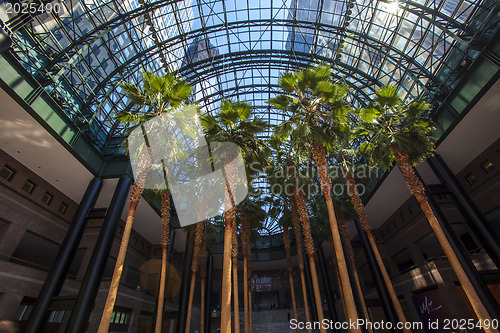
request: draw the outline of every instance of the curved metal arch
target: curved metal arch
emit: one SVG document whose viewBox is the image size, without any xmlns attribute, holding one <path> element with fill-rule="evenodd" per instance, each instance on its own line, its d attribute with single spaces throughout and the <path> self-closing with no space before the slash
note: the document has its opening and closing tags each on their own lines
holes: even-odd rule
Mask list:
<svg viewBox="0 0 500 333">
<path fill-rule="evenodd" d="M 149 51 L 145 51 L 137 54 L 128 62 L 125 62 L 120 66 L 113 70 L 106 80 L 103 80 L 94 91 L 93 96 L 89 96 L 85 104 L 81 109 L 81 113 L 84 114 L 97 96 L 97 92 L 104 88 L 108 84 L 109 80 L 122 70 L 132 61 L 141 57 Z M 299 56 L 299 55 L 305 59 L 309 59 L 310 64 L 311 54 L 302 52 L 283 50 L 255 50 L 253 51 L 247 51 L 233 52 L 230 56 L 238 57 L 250 54 L 283 54 Z M 350 71 L 356 73 L 365 78 L 370 82 L 374 83 L 380 86 L 383 85 L 375 78 L 370 76 L 365 73 L 358 70 L 358 69 L 343 63 L 339 63 L 340 66 L 344 67 Z M 208 61 L 222 60 L 222 63 L 228 59 L 228 54 L 222 54 L 209 59 L 190 64 L 189 67 L 206 63 Z M 333 63 L 333 59 L 317 55 L 312 58 L 326 62 Z"/>
<path fill-rule="evenodd" d="M 148 3 L 144 3 L 139 7 L 123 13 L 117 12 L 117 16 L 98 26 L 74 41 L 59 53 L 49 65 L 52 66 L 59 61 L 72 49 L 88 41 L 94 34 L 98 35 L 100 31 L 108 29 L 130 21 L 135 18 L 167 5 L 171 5 L 183 1 L 181 0 L 172 0 L 166 1 L 162 0 L 158 0 Z M 429 8 L 410 0 L 407 0 L 402 3 L 412 6 L 421 10 L 425 13 L 431 14 L 449 23 L 454 28 L 473 33 L 469 27 L 455 20 L 451 20 L 451 18 L 433 9 Z M 406 9 L 410 12 L 435 25 L 442 25 L 438 21 L 431 19 L 427 16 L 424 16 L 417 12 Z M 390 0 L 381 0 L 389 4 Z M 275 20 L 271 19 L 267 22 L 275 22 Z M 444 31 L 449 31 L 446 27 Z M 450 35 L 455 35 L 451 31 Z M 294 22 L 300 23 L 298 20 Z M 86 14 L 90 14 L 87 11 Z"/>
<path fill-rule="evenodd" d="M 244 92 L 239 92 L 231 88 L 226 88 L 228 89 L 223 89 L 209 95 L 205 96 L 196 102 L 202 101 L 220 95 L 221 97 L 213 99 L 211 103 L 207 103 L 202 106 L 207 106 L 216 102 L 221 101 L 227 98 L 227 96 L 233 97 L 252 93 L 252 91 Z M 276 84 L 256 84 L 252 85 L 247 85 L 239 86 L 238 89 L 244 90 L 242 89 L 259 88 L 281 88 Z M 231 91 L 236 91 L 232 94 L 224 95 L 226 93 Z M 354 94 L 353 96 L 359 101 Z M 367 105 L 363 103 L 363 105 Z"/>
<path fill-rule="evenodd" d="M 214 68 L 213 62 L 210 67 L 206 69 L 202 72 L 197 71 L 196 73 L 192 71 L 194 77 L 199 78 L 189 82 L 194 85 L 198 83 L 202 80 L 211 78 L 224 73 L 229 72 L 234 70 L 234 66 L 225 66 L 223 62 L 216 63 L 220 66 Z M 263 60 L 259 61 L 253 60 L 242 60 L 244 61 L 232 62 L 231 61 L 231 65 L 238 64 L 240 69 L 242 65 L 260 63 L 265 64 L 269 62 L 269 60 Z M 347 85 L 355 89 L 357 93 L 361 93 L 365 98 L 366 100 L 370 100 L 369 95 L 357 86 L 351 82 L 347 81 Z M 293 68 L 300 69 L 306 67 L 308 62 L 310 64 L 310 58 L 303 58 L 307 60 L 302 63 L 304 65 L 298 65 L 298 62 L 294 62 Z M 287 61 L 275 60 L 271 63 L 276 64 L 291 64 Z M 344 79 L 341 76 L 334 73 L 331 74 L 338 79 Z M 363 106 L 367 104 L 360 99 L 356 98 Z M 354 76 L 350 77 L 357 81 L 361 83 L 360 79 Z M 346 75 L 350 75 L 349 74 L 336 68 L 340 72 Z M 374 82 L 379 86 L 383 85 L 380 82 L 376 81 Z M 275 68 L 286 68 L 283 66 L 275 66 Z M 242 88 L 239 86 L 232 89 Z M 223 71 L 219 71 L 220 68 Z"/>
<path fill-rule="evenodd" d="M 177 36 L 165 40 L 159 45 L 152 46 L 139 53 L 135 56 L 128 59 L 119 66 L 106 77 L 93 91 L 93 96 L 96 96 L 98 91 L 104 88 L 108 82 L 119 72 L 123 70 L 139 56 L 143 56 L 153 51 L 157 48 L 163 50 L 181 43 L 180 38 Z M 366 42 L 362 39 L 365 38 L 399 55 L 410 64 L 414 66 L 418 69 L 430 80 L 435 81 L 435 77 L 424 67 L 416 61 L 391 45 L 369 36 L 355 31 L 349 30 L 349 33 L 356 36 L 356 41 L 362 44 L 366 44 Z M 190 32 L 183 37 L 192 35 L 194 37 L 200 32 L 207 34 L 218 31 L 223 31 L 227 26 L 223 24 L 197 29 Z M 248 27 L 253 21 L 241 21 L 237 22 L 233 22 L 229 25 L 238 25 L 243 23 L 242 27 Z M 335 29 L 339 28 L 330 25 L 320 24 L 326 28 L 320 30 L 328 32 L 332 31 L 328 29 Z M 392 60 L 395 65 L 399 63 L 394 56 L 387 54 L 387 57 Z M 293 23 L 293 20 L 274 20 L 274 22 L 278 22 Z M 417 82 L 420 82 L 412 75 L 410 76 Z M 256 20 L 262 22 L 269 22 L 266 20 Z M 426 86 L 420 83 L 424 90 Z M 88 105 L 81 109 L 85 111 Z M 132 71 L 137 65 L 130 68 Z M 318 55 L 312 55 L 316 57 L 321 57 Z M 308 24 L 310 22 L 302 22 Z M 92 100 L 95 97 L 91 97 Z M 312 54 L 307 53 L 311 56 Z"/>
<path fill-rule="evenodd" d="M 247 28 L 255 23 L 259 23 L 263 26 L 271 21 L 262 19 L 263 20 L 238 21 L 225 24 L 220 24 L 197 29 L 193 30 L 182 36 L 177 36 L 163 40 L 161 44 L 153 46 L 144 50 L 143 54 L 145 54 L 157 47 L 159 50 L 164 51 L 169 47 L 173 47 L 190 38 L 194 38 L 200 35 L 207 35 L 211 33 L 215 33 L 226 29 L 233 26 L 237 28 Z M 393 46 L 366 34 L 362 34 L 356 30 L 345 30 L 356 38 L 352 38 L 361 44 L 366 44 L 365 38 L 366 39 L 396 54 L 402 58 L 408 63 L 414 66 L 422 72 L 427 77 L 432 80 L 435 80 L 432 74 L 424 66 L 417 62 L 416 62 L 414 58 L 407 55 L 403 52 Z M 281 26 L 288 27 L 294 27 L 298 23 L 304 26 L 311 25 L 310 29 L 315 28 L 319 31 L 330 33 L 334 30 L 339 30 L 340 27 L 323 23 L 316 25 L 313 22 L 281 19 L 279 20 L 272 20 L 273 23 L 285 23 Z M 385 55 L 397 64 L 399 62 L 391 55 L 387 54 Z M 126 63 L 133 60 L 133 57 L 123 63 Z M 109 76 L 104 79 L 109 81 Z M 107 60 L 111 59 L 111 57 L 106 59 Z"/>
<path fill-rule="evenodd" d="M 149 3 L 145 3 L 138 7 L 124 13 L 116 12 L 117 16 L 110 19 L 106 22 L 97 26 L 71 43 L 57 54 L 53 59 L 45 68 L 49 70 L 63 59 L 67 54 L 71 54 L 70 51 L 78 46 L 91 41 L 99 37 L 99 34 L 103 31 L 115 28 L 140 16 L 165 6 L 175 4 L 184 0 L 159 0 Z M 84 13 L 88 15 L 89 11 Z"/>
</svg>

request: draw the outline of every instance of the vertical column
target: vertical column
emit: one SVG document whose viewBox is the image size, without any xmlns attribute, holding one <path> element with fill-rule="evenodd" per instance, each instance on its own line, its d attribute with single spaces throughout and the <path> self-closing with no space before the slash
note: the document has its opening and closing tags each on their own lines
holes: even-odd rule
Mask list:
<svg viewBox="0 0 500 333">
<path fill-rule="evenodd" d="M 184 255 L 184 262 L 182 280 L 180 294 L 178 314 L 177 321 L 177 333 L 184 333 L 186 325 L 187 311 L 188 307 L 189 295 L 189 289 L 191 281 L 191 266 L 193 257 L 194 239 L 194 233 L 191 229 L 187 234 Z"/>
<path fill-rule="evenodd" d="M 492 318 L 500 318 L 500 312 L 499 305 L 482 279 L 464 247 L 450 224 L 447 220 L 432 196 L 431 196 L 428 188 L 416 169 L 414 168 L 415 173 L 419 178 L 425 188 L 427 200 L 452 249 L 455 253 L 458 260 L 484 306 L 491 317 Z"/>
<path fill-rule="evenodd" d="M 207 259 L 207 267 L 206 277 L 205 300 L 205 315 L 204 313 L 205 318 L 204 323 L 205 327 L 204 328 L 204 332 L 208 333 L 211 332 L 210 329 L 211 307 L 210 309 L 211 302 L 212 284 L 213 262 L 213 256 L 209 255 Z"/>
<path fill-rule="evenodd" d="M 318 251 L 319 267 L 321 268 L 321 272 L 323 283 L 325 287 L 326 297 L 329 310 L 330 314 L 330 319 L 336 322 L 338 321 L 338 317 L 336 311 L 334 298 L 332 293 L 332 289 L 330 284 L 330 280 L 328 276 L 327 267 L 323 251 L 321 247 L 322 246 L 318 246 Z"/>
<path fill-rule="evenodd" d="M 51 299 L 59 293 L 75 255 L 78 246 L 84 233 L 87 222 L 87 214 L 94 206 L 102 186 L 102 180 L 99 178 L 93 178 L 90 182 L 82 198 L 79 206 L 75 214 L 57 255 L 54 264 L 49 272 L 35 303 L 32 311 L 24 331 L 27 332 L 41 332 L 47 321 L 48 317 L 47 309 L 50 303 Z"/>
<path fill-rule="evenodd" d="M 391 302 L 389 298 L 387 288 L 384 282 L 383 278 L 379 269 L 372 249 L 365 233 L 361 226 L 360 222 L 356 217 L 355 221 L 355 225 L 365 253 L 367 260 L 368 266 L 371 272 L 376 286 L 377 292 L 382 302 L 382 305 L 388 321 L 392 322 L 395 325 L 397 322 L 397 315 L 396 315 Z"/>
<path fill-rule="evenodd" d="M 129 177 L 121 177 L 117 185 L 96 243 L 90 262 L 83 280 L 65 332 L 78 333 L 82 333 L 86 331 L 89 319 L 93 309 L 98 290 L 110 252 L 119 221 L 126 202 L 132 181 Z"/>
<path fill-rule="evenodd" d="M 487 221 L 478 208 L 473 202 L 442 158 L 442 157 L 436 154 L 435 156 L 428 159 L 427 161 L 434 172 L 439 179 L 451 192 L 457 204 L 457 207 L 461 212 L 474 233 L 496 266 L 500 269 L 500 241 L 493 231 L 490 228 Z"/>
</svg>

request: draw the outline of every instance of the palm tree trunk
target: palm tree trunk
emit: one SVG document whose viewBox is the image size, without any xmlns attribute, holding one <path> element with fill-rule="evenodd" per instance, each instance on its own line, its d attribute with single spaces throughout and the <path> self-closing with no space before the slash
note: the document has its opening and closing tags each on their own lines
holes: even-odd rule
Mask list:
<svg viewBox="0 0 500 333">
<path fill-rule="evenodd" d="M 244 333 L 249 333 L 249 300 L 248 271 L 248 249 L 250 242 L 250 222 L 248 214 L 244 211 L 242 214 L 241 236 L 243 257 L 243 283 L 244 305 Z"/>
<path fill-rule="evenodd" d="M 224 207 L 232 207 L 224 212 L 225 224 L 224 240 L 223 263 L 222 283 L 221 292 L 221 333 L 231 333 L 231 300 L 232 284 L 231 280 L 232 270 L 232 238 L 233 228 L 235 228 L 236 218 L 236 207 L 232 193 L 231 188 L 234 188 L 237 183 L 237 177 L 238 171 L 231 162 L 235 156 L 227 156 L 225 162 L 225 179 L 227 194 L 224 200 Z"/>
<path fill-rule="evenodd" d="M 236 225 L 234 225 L 232 235 L 232 259 L 233 279 L 233 283 L 234 287 L 233 294 L 234 318 L 234 329 L 235 333 L 239 333 L 240 331 L 239 307 L 239 302 L 238 273 L 237 256 L 238 250 L 237 233 L 236 229 Z"/>
<path fill-rule="evenodd" d="M 411 192 L 416 198 L 422 210 L 444 251 L 473 309 L 476 315 L 481 322 L 491 321 L 491 317 L 481 301 L 464 270 L 451 246 L 427 200 L 425 193 L 425 189 L 423 185 L 416 175 L 407 155 L 398 151 L 396 148 L 390 148 Z M 497 330 L 484 328 L 485 332 L 498 332 Z"/>
<path fill-rule="evenodd" d="M 168 189 L 166 192 L 162 192 L 161 195 L 162 234 L 161 237 L 162 259 L 161 269 L 160 276 L 160 284 L 158 294 L 158 301 L 157 314 L 155 328 L 155 333 L 161 333 L 162 324 L 163 320 L 162 319 L 164 303 L 165 288 L 166 278 L 167 256 L 167 249 L 169 241 L 169 237 L 170 229 L 169 231 L 170 208 L 170 192 Z"/>
<path fill-rule="evenodd" d="M 294 197 L 292 196 L 290 200 L 292 219 L 292 223 L 296 242 L 297 256 L 300 273 L 302 289 L 303 298 L 306 321 L 310 323 L 310 315 L 305 282 L 304 267 L 304 261 L 303 257 L 301 237 L 298 212 L 297 205 Z M 311 329 L 307 329 L 308 333 L 311 333 Z"/>
<path fill-rule="evenodd" d="M 340 281 L 342 286 L 341 290 L 344 294 L 344 297 L 348 319 L 355 322 L 358 320 L 358 316 L 354 300 L 354 298 L 346 264 L 339 231 L 331 195 L 331 189 L 332 185 L 328 170 L 324 147 L 319 143 L 313 140 L 313 157 L 316 163 L 319 174 L 320 181 L 327 207 L 329 219 L 338 267 L 340 277 Z M 360 328 L 356 327 L 351 330 L 351 332 L 360 332 Z"/>
<path fill-rule="evenodd" d="M 362 227 L 366 234 L 374 254 L 382 275 L 399 320 L 400 322 L 405 323 L 407 322 L 406 318 L 387 271 L 379 251 L 372 233 L 370 224 L 367 216 L 352 173 L 349 169 L 344 168 L 343 172 L 345 181 L 348 187 L 348 192 L 353 204 L 355 210 L 360 220 Z M 410 333 L 411 329 L 403 328 L 404 333 Z"/>
<path fill-rule="evenodd" d="M 319 323 L 323 323 L 324 317 L 320 291 L 315 262 L 314 257 L 314 244 L 311 233 L 309 220 L 306 205 L 302 194 L 296 186 L 295 188 L 295 199 L 296 199 L 302 227 L 304 236 L 304 241 L 306 252 L 310 266 L 313 289 L 318 319 Z M 320 333 L 326 333 L 326 331 L 321 324 L 320 329 Z"/>
<path fill-rule="evenodd" d="M 199 260 L 203 234 L 205 227 L 205 222 L 197 222 L 196 229 L 195 240 L 193 257 L 191 271 L 192 269 L 191 281 L 189 295 L 188 308 L 186 318 L 185 333 L 190 333 L 190 328 L 192 313 L 193 300 L 194 296 L 194 292 L 196 281 L 196 272 L 197 274 Z"/>
<path fill-rule="evenodd" d="M 186 321 L 185 329 L 185 333 L 189 333 L 190 331 L 191 318 L 192 310 L 192 306 L 194 294 L 194 289 L 196 282 L 196 273 L 192 272 L 190 286 L 189 298 L 188 303 L 188 307 Z"/>
<path fill-rule="evenodd" d="M 221 333 L 231 333 L 231 290 L 232 285 L 231 281 L 232 269 L 232 262 L 231 258 L 232 246 L 232 231 L 234 220 L 232 216 L 234 214 L 232 209 L 225 213 L 224 251 L 223 254 L 223 265 L 222 288 L 221 292 L 222 296 L 221 307 Z"/>
<path fill-rule="evenodd" d="M 284 226 L 283 229 L 283 237 L 286 256 L 288 274 L 289 276 L 290 289 L 291 291 L 292 305 L 294 316 L 295 319 L 298 320 L 296 304 L 294 287 L 293 278 L 293 274 L 292 276 L 293 270 L 291 260 L 290 242 L 290 238 L 289 231 L 288 227 Z M 301 333 L 298 327 L 296 329 L 297 333 Z"/>
<path fill-rule="evenodd" d="M 110 286 L 98 330 L 98 333 L 107 333 L 109 329 L 109 326 L 115 303 L 124 263 L 136 210 L 138 205 L 139 205 L 144 187 L 149 166 L 151 162 L 151 154 L 148 149 L 144 149 L 140 157 L 139 170 L 130 195 L 130 204 L 119 250 Z"/>
<path fill-rule="evenodd" d="M 247 260 L 247 256 L 245 253 L 243 256 L 243 270 L 244 268 L 243 276 L 243 280 L 244 302 L 244 333 L 248 333 L 249 329 L 249 302 L 248 277 Z"/>
<path fill-rule="evenodd" d="M 201 276 L 200 283 L 201 292 L 200 317 L 200 333 L 204 333 L 205 315 L 205 276 Z"/>
<path fill-rule="evenodd" d="M 349 235 L 347 227 L 346 228 L 344 217 L 342 212 L 337 213 L 337 219 L 339 227 L 339 231 L 344 238 L 349 257 L 352 264 L 353 273 L 356 284 L 360 297 L 363 313 L 367 321 L 370 319 L 368 311 L 363 294 L 359 277 L 355 263 L 354 252 L 351 244 Z M 373 333 L 373 329 L 369 326 L 368 329 L 369 333 Z"/>
<path fill-rule="evenodd" d="M 333 238 L 332 240 L 331 235 L 328 240 L 332 251 L 332 262 L 334 270 L 336 275 L 336 279 L 338 286 L 339 293 L 344 316 L 345 317 L 347 317 L 346 306 L 345 307 L 344 297 L 343 293 L 340 291 L 341 287 L 340 277 L 338 269 L 338 266 L 336 262 L 336 258 L 333 257 L 334 251 L 335 253 L 335 248 L 333 242 Z"/>
<path fill-rule="evenodd" d="M 201 301 L 200 310 L 200 333 L 204 333 L 205 315 L 205 298 L 206 276 L 206 269 L 207 247 L 207 242 L 204 238 L 201 245 L 200 264 L 200 283 L 201 293 L 200 297 Z"/>
<path fill-rule="evenodd" d="M 248 324 L 248 333 L 252 333 L 253 331 L 253 325 L 252 316 L 253 312 L 252 293 L 252 288 L 251 267 L 251 245 L 250 242 L 248 246 L 247 259 L 247 270 L 248 274 L 247 278 L 249 282 L 248 293 L 248 304 L 249 308 L 248 319 L 249 320 Z"/>
</svg>

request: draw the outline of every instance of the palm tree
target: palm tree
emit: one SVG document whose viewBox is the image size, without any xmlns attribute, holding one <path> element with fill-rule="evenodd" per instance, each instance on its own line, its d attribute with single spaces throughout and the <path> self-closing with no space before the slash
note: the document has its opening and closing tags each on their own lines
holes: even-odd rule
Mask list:
<svg viewBox="0 0 500 333">
<path fill-rule="evenodd" d="M 361 286 L 359 276 L 355 262 L 355 255 L 351 244 L 348 230 L 346 225 L 345 220 L 354 218 L 355 214 L 350 198 L 347 198 L 343 195 L 334 197 L 334 205 L 340 233 L 344 241 L 349 259 L 351 263 L 355 285 L 359 293 L 363 314 L 368 321 L 370 318 Z M 329 241 L 333 253 L 334 249 L 331 237 L 327 237 L 325 232 L 327 227 L 324 218 L 328 216 L 324 206 L 317 202 L 319 198 L 316 196 L 311 204 L 313 215 L 319 219 L 315 221 L 313 232 L 314 238 L 321 243 L 324 241 Z M 368 332 L 373 333 L 372 327 L 368 327 Z M 337 276 L 339 275 L 335 264 L 335 269 Z M 344 308 L 345 311 L 345 305 L 342 304 Z"/>
<path fill-rule="evenodd" d="M 347 88 L 334 83 L 331 79 L 331 70 L 329 66 L 321 65 L 322 66 L 311 67 L 299 72 L 289 72 L 282 75 L 279 80 L 279 85 L 285 93 L 270 100 L 271 105 L 279 109 L 291 113 L 291 117 L 276 127 L 275 132 L 278 138 L 282 140 L 289 139 L 290 144 L 296 149 L 305 149 L 312 153 L 319 173 L 319 178 L 328 211 L 329 221 L 335 248 L 342 288 L 346 303 L 347 315 L 352 321 L 357 321 L 358 317 L 347 270 L 331 194 L 332 183 L 328 171 L 325 148 L 331 148 L 344 128 L 342 124 L 348 110 L 342 101 L 347 92 Z M 359 329 L 353 329 L 352 332 L 359 332 Z"/>
<path fill-rule="evenodd" d="M 206 269 L 205 265 L 207 256 L 208 255 L 207 248 L 207 243 L 206 239 L 203 239 L 200 250 L 201 251 L 200 256 L 200 290 L 201 294 L 200 301 L 200 333 L 204 333 L 205 313 L 205 299 L 206 277 Z"/>
<path fill-rule="evenodd" d="M 305 280 L 304 266 L 304 262 L 302 248 L 302 244 L 300 228 L 300 219 L 297 207 L 297 204 L 294 196 L 291 196 L 290 200 L 290 204 L 292 216 L 292 220 L 293 228 L 296 244 L 297 256 L 299 269 L 300 273 L 303 297 L 304 306 L 306 319 L 307 322 L 310 322 L 310 317 Z M 308 331 L 310 333 L 311 331 L 309 328 Z"/>
<path fill-rule="evenodd" d="M 162 260 L 160 276 L 160 282 L 158 298 L 157 319 L 156 317 L 155 332 L 157 333 L 161 333 L 161 329 L 163 318 L 162 319 L 163 312 L 165 289 L 166 280 L 167 256 L 167 250 L 169 243 L 170 228 L 169 225 L 171 205 L 170 204 L 170 192 L 171 191 L 167 190 L 161 193 L 161 218 L 162 222 L 161 241 L 160 243 L 162 251 Z"/>
<path fill-rule="evenodd" d="M 296 208 L 299 214 L 301 224 L 303 231 L 305 248 L 309 263 L 316 306 L 318 320 L 321 324 L 324 318 L 322 302 L 314 257 L 314 243 L 311 232 L 311 228 L 306 205 L 303 194 L 295 184 L 296 180 L 295 173 L 295 165 L 288 158 L 288 169 L 290 173 L 292 183 L 294 183 L 294 196 L 292 200 L 295 199 L 296 203 Z M 321 325 L 320 331 L 326 333 L 326 330 Z"/>
<path fill-rule="evenodd" d="M 205 227 L 205 231 L 203 234 L 200 252 L 200 287 L 201 291 L 200 324 L 200 333 L 204 333 L 205 317 L 205 311 L 209 311 L 209 309 L 205 309 L 205 299 L 206 277 L 206 258 L 208 254 L 208 250 L 211 245 L 215 244 L 220 243 L 221 239 L 219 235 L 219 231 L 218 226 L 214 223 L 208 222 Z"/>
<path fill-rule="evenodd" d="M 370 319 L 369 313 L 366 304 L 360 281 L 359 276 L 355 262 L 355 257 L 347 227 L 345 223 L 344 212 L 340 209 L 336 209 L 337 216 L 337 220 L 339 225 L 339 229 L 342 236 L 345 242 L 346 247 L 353 271 L 353 275 L 360 298 L 362 310 L 366 320 Z M 368 327 L 368 332 L 373 333 L 372 327 Z"/>
<path fill-rule="evenodd" d="M 348 192 L 357 215 L 364 231 L 367 236 L 383 278 L 398 318 L 401 323 L 406 323 L 406 318 L 389 276 L 386 268 L 375 241 L 369 221 L 361 198 L 352 172 L 349 168 L 344 166 L 343 169 L 344 180 L 348 188 Z M 408 329 L 403 326 L 403 332 L 412 332 Z M 345 161 L 345 157 L 341 158 Z"/>
<path fill-rule="evenodd" d="M 357 166 L 366 167 L 371 167 L 360 163 L 367 158 L 359 151 L 359 139 L 356 135 L 357 130 L 354 127 L 353 122 L 345 123 L 346 128 L 345 133 L 340 139 L 340 145 L 334 148 L 333 154 L 338 162 L 344 182 L 347 186 L 347 193 L 351 199 L 352 206 L 359 219 L 363 229 L 366 234 L 380 270 L 385 284 L 397 315 L 400 322 L 406 323 L 406 318 L 393 286 L 373 235 L 370 223 L 366 214 L 364 205 L 360 196 L 357 185 L 360 179 L 356 180 L 353 173 Z M 403 327 L 403 331 L 407 333 L 412 332 L 408 329 Z M 337 214 L 338 218 L 342 214 Z M 370 179 L 361 179 L 365 181 Z M 356 271 L 355 276 L 358 276 Z"/>
<path fill-rule="evenodd" d="M 129 83 L 121 83 L 120 86 L 123 89 L 133 105 L 140 106 L 139 110 L 132 112 L 122 111 L 117 113 L 117 120 L 129 124 L 134 124 L 139 125 L 155 116 L 160 115 L 184 103 L 189 97 L 191 93 L 191 86 L 171 73 L 161 76 L 148 72 L 143 72 L 143 77 L 142 88 L 137 85 Z M 98 330 L 99 333 L 104 333 L 108 332 L 111 318 L 115 303 L 124 263 L 135 213 L 143 192 L 147 174 L 152 157 L 147 147 L 143 147 L 140 159 L 139 171 L 136 177 L 130 196 L 130 204 L 115 267 L 102 316 Z M 162 239 L 162 248 L 166 248 L 165 241 Z M 162 256 L 166 254 L 166 250 L 162 251 Z M 162 217 L 162 231 L 163 229 L 164 221 Z M 167 261 L 162 258 L 162 263 Z M 162 321 L 157 318 L 157 323 Z M 168 201 L 169 195 L 166 196 Z M 160 301 L 158 305 L 160 308 Z"/>
<path fill-rule="evenodd" d="M 292 301 L 292 305 L 294 316 L 294 318 L 298 320 L 297 309 L 296 303 L 294 286 L 293 277 L 293 269 L 291 261 L 290 237 L 289 230 L 289 226 L 285 224 L 281 227 L 283 227 L 283 238 L 285 250 L 287 265 L 287 269 L 289 277 L 290 288 Z M 296 329 L 297 333 L 301 332 L 298 327 Z"/>
<path fill-rule="evenodd" d="M 291 184 L 294 192 L 296 185 L 288 173 L 288 168 L 287 163 L 282 163 L 282 152 L 287 150 L 280 146 L 280 142 L 272 142 L 276 152 L 276 158 L 274 163 L 271 167 L 267 169 L 267 180 L 270 185 L 271 190 L 275 196 L 276 200 L 273 200 L 273 207 L 277 210 L 281 207 L 286 207 L 282 210 L 286 212 L 288 207 L 289 207 L 291 215 L 291 222 L 295 238 L 297 254 L 297 258 L 301 280 L 302 292 L 306 321 L 310 323 L 310 314 L 305 281 L 304 262 L 302 247 L 302 241 L 300 225 L 300 219 L 294 193 L 288 193 L 286 190 L 289 184 Z M 289 163 L 293 163 L 290 158 L 287 157 Z M 312 332 L 309 328 L 307 332 Z"/>
<path fill-rule="evenodd" d="M 416 198 L 423 212 L 442 247 L 474 310 L 480 321 L 491 320 L 490 316 L 478 296 L 441 227 L 426 197 L 424 186 L 414 171 L 414 165 L 433 154 L 435 138 L 431 135 L 435 129 L 429 117 L 428 111 L 431 106 L 421 101 L 413 101 L 406 106 L 399 96 L 395 86 L 386 86 L 377 90 L 375 101 L 371 107 L 359 110 L 358 114 L 363 122 L 361 126 L 363 130 L 359 135 L 369 135 L 369 139 L 361 145 L 360 150 L 368 152 L 374 163 L 389 166 L 394 159 L 400 169 L 410 191 Z"/>
<path fill-rule="evenodd" d="M 204 252 L 202 245 L 203 239 L 202 241 L 203 234 L 205 230 L 205 222 L 204 221 L 196 223 L 196 227 L 195 240 L 194 246 L 192 263 L 191 268 L 191 281 L 189 294 L 188 307 L 186 318 L 185 332 L 188 333 L 190 332 L 190 328 L 192 312 L 192 308 L 194 295 L 194 290 L 196 282 L 196 274 L 198 270 L 199 264 L 200 254 Z"/>
<path fill-rule="evenodd" d="M 232 102 L 227 100 L 222 102 L 219 114 L 215 116 L 209 115 L 202 115 L 201 122 L 206 131 L 208 141 L 232 142 L 238 145 L 242 151 L 246 166 L 264 164 L 267 158 L 269 149 L 264 141 L 256 136 L 263 131 L 269 126 L 264 121 L 258 118 L 250 118 L 252 110 L 248 103 L 244 102 Z M 222 288 L 221 323 L 221 332 L 231 332 L 231 271 L 232 262 L 231 258 L 232 252 L 232 229 L 235 223 L 236 215 L 236 208 L 231 197 L 225 199 L 225 207 L 231 206 L 232 208 L 224 212 L 225 224 Z M 230 193 L 229 180 L 237 178 L 237 171 L 230 163 L 224 163 L 228 166 L 225 169 L 226 185 Z"/>
<path fill-rule="evenodd" d="M 235 224 L 232 230 L 232 251 L 231 255 L 232 265 L 233 286 L 234 290 L 233 291 L 234 325 L 234 333 L 240 333 L 239 305 L 239 299 L 238 276 L 238 264 L 237 260 L 238 248 L 237 225 Z"/>
<path fill-rule="evenodd" d="M 249 278 L 249 270 L 251 250 L 252 232 L 261 228 L 261 222 L 266 218 L 266 213 L 262 208 L 262 201 L 254 199 L 249 199 L 255 196 L 250 195 L 248 199 L 241 203 L 238 207 L 239 214 L 241 221 L 241 237 L 243 260 L 243 281 L 244 303 L 244 333 L 250 333 L 250 314 L 252 306 L 250 302 L 250 287 L 248 282 Z M 250 187 L 249 189 L 250 193 L 254 192 Z"/>
</svg>

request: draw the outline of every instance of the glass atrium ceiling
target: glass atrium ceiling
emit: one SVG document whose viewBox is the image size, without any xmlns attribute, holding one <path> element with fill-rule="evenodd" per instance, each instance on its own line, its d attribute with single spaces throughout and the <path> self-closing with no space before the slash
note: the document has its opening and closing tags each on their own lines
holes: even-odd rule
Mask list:
<svg viewBox="0 0 500 333">
<path fill-rule="evenodd" d="M 233 0 L 219 1 L 197 0 L 172 1 L 136 0 L 111 1 L 101 0 L 52 1 L 54 11 L 37 15 L 25 14 L 7 14 L 4 9 L 0 10 L 0 18 L 13 36 L 15 53 L 18 59 L 54 98 L 72 120 L 103 154 L 110 157 L 122 154 L 123 126 L 114 120 L 114 112 L 131 108 L 129 101 L 117 85 L 120 81 L 138 82 L 141 70 L 178 72 L 195 87 L 195 98 L 206 112 L 216 112 L 222 98 L 248 100 L 258 111 L 260 116 L 275 125 L 287 116 L 270 109 L 266 101 L 277 92 L 277 77 L 284 71 L 297 69 L 321 61 L 333 63 L 335 76 L 350 87 L 349 101 L 355 106 L 365 106 L 378 85 L 396 83 L 405 99 L 419 96 L 442 97 L 447 94 L 497 29 L 498 1 L 445 0 L 441 1 L 416 0 L 402 1 L 351 0 L 340 1 L 318 0 Z"/>
</svg>

